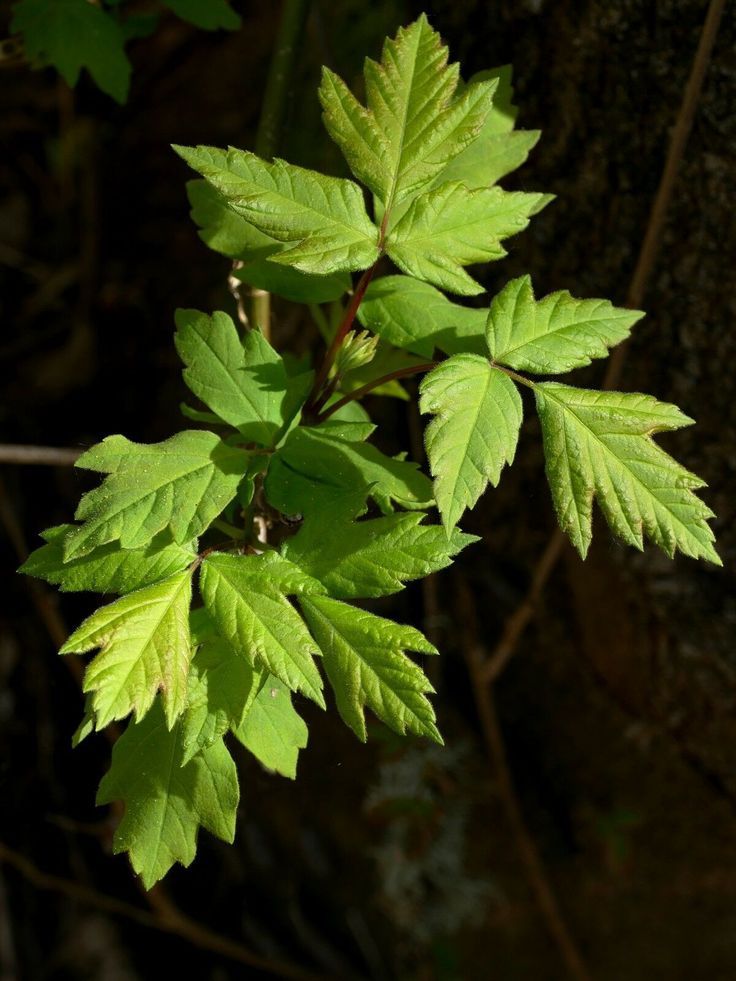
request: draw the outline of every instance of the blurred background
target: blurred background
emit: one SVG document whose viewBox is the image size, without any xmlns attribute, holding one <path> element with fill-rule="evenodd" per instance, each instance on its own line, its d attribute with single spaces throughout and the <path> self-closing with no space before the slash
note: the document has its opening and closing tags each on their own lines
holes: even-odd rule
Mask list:
<svg viewBox="0 0 736 981">
<path fill-rule="evenodd" d="M 411 586 L 390 612 L 429 631 L 444 651 L 434 677 L 444 749 L 392 738 L 376 725 L 363 747 L 338 719 L 297 700 L 311 732 L 295 783 L 265 773 L 252 757 L 240 756 L 242 793 L 236 845 L 229 848 L 203 833 L 192 869 L 176 868 L 150 900 L 139 891 L 124 858 L 110 856 L 115 815 L 93 803 L 111 749 L 103 735 L 69 746 L 83 708 L 77 680 L 55 652 L 58 634 L 93 610 L 93 596 L 55 596 L 14 575 L 20 550 L 37 546 L 39 530 L 70 519 L 86 478 L 69 467 L 2 465 L 0 677 L 0 978 L 123 981 L 177 973 L 209 981 L 275 976 L 400 981 L 555 981 L 569 977 L 621 981 L 732 981 L 736 972 L 736 599 L 733 581 L 736 390 L 733 273 L 736 256 L 736 7 L 726 3 L 643 301 L 649 316 L 636 328 L 619 385 L 678 403 L 698 424 L 661 442 L 706 482 L 725 570 L 618 546 L 601 523 L 585 566 L 565 548 L 533 608 L 526 601 L 555 528 L 536 420 L 528 415 L 515 467 L 464 523 L 485 540 L 429 586 Z M 185 392 L 172 340 L 174 308 L 234 309 L 227 285 L 228 261 L 205 248 L 188 216 L 187 169 L 168 147 L 171 142 L 252 147 L 281 5 L 236 0 L 239 30 L 205 32 L 165 12 L 150 35 L 131 41 L 132 80 L 128 102 L 119 106 L 84 76 L 73 92 L 53 69 L 34 70 L 14 55 L 0 61 L 0 441 L 82 448 L 115 431 L 145 442 L 163 439 L 182 425 L 177 407 Z M 316 90 L 322 63 L 357 87 L 364 54 L 378 57 L 383 37 L 425 10 L 467 75 L 511 62 L 521 127 L 544 131 L 528 162 L 504 186 L 554 192 L 557 198 L 483 275 L 491 293 L 520 273 L 531 271 L 538 296 L 557 288 L 625 303 L 708 5 L 702 0 L 332 0 L 314 0 L 298 52 L 280 153 L 293 162 L 342 174 L 341 161 L 321 128 Z M 369 407 L 384 428 L 384 448 L 395 453 L 417 437 L 416 419 L 402 402 L 375 399 Z M 276 346 L 318 344 L 315 330 L 299 309 L 274 301 Z M 497 678 L 480 692 L 473 658 L 496 652 Z M 605 364 L 577 373 L 578 384 L 600 385 Z M 8 37 L 12 4 L 1 2 L 0 38 Z M 182 915 L 217 934 L 197 937 Z"/>
</svg>

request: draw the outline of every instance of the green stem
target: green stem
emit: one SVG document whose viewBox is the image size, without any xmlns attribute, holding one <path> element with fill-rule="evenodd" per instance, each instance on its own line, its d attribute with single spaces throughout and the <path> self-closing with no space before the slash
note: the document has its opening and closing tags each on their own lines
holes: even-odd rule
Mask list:
<svg viewBox="0 0 736 981">
<path fill-rule="evenodd" d="M 286 112 L 288 95 L 293 79 L 297 48 L 302 42 L 310 6 L 310 0 L 284 0 L 280 23 L 270 63 L 255 142 L 255 152 L 263 158 L 271 159 L 277 151 Z M 266 339 L 270 339 L 271 327 L 271 313 L 270 292 L 252 287 L 248 294 L 248 317 L 250 324 L 260 329 Z"/>
<path fill-rule="evenodd" d="M 375 389 L 391 381 L 412 376 L 419 373 L 429 371 L 438 366 L 438 362 L 433 361 L 399 369 L 373 380 L 349 393 L 332 405 L 319 416 L 318 422 L 324 421 L 344 406 L 361 398 Z"/>
<path fill-rule="evenodd" d="M 491 361 L 491 366 L 503 373 L 518 383 L 533 390 L 537 387 L 534 382 L 510 369 L 498 364 L 494 361 Z"/>
</svg>

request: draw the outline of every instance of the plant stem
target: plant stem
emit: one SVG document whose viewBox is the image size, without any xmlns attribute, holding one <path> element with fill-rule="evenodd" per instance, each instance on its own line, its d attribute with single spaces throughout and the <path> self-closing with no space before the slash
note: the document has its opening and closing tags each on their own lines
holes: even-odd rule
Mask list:
<svg viewBox="0 0 736 981">
<path fill-rule="evenodd" d="M 431 370 L 437 366 L 438 362 L 432 361 L 399 369 L 371 381 L 349 393 L 331 406 L 319 416 L 318 421 L 323 422 L 342 407 L 361 398 L 380 386 L 389 382 Z"/>
<path fill-rule="evenodd" d="M 255 142 L 255 152 L 263 158 L 271 159 L 277 151 L 285 117 L 288 94 L 293 79 L 297 47 L 303 37 L 311 0 L 284 0 L 280 22 L 270 63 Z M 248 320 L 251 326 L 260 329 L 266 339 L 270 339 L 271 329 L 271 312 L 270 293 L 253 286 L 248 292 Z"/>
<path fill-rule="evenodd" d="M 377 261 L 362 274 L 349 303 L 342 320 L 331 342 L 316 378 L 308 403 L 308 407 L 314 410 L 318 407 L 319 396 L 328 377 L 330 369 L 341 346 L 355 319 L 358 309 L 377 267 Z"/>
</svg>

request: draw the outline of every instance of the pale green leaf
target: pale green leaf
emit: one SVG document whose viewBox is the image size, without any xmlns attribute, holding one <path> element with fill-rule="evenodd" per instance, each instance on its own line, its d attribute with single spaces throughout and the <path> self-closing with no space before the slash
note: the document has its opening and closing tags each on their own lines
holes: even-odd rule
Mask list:
<svg viewBox="0 0 736 981">
<path fill-rule="evenodd" d="M 645 534 L 671 557 L 679 549 L 684 554 L 722 564 L 712 544 L 714 536 L 707 522 L 713 513 L 693 492 L 705 482 L 685 469 L 650 439 L 656 432 L 674 430 L 693 423 L 676 407 L 637 393 L 588 391 L 550 382 L 535 385 L 535 395 L 543 433 L 547 473 L 558 520 L 584 558 L 592 538 L 592 509 L 595 496 L 612 530 L 627 543 L 641 550 Z"/>
<path fill-rule="evenodd" d="M 301 427 L 293 431 L 273 459 L 265 483 L 268 501 L 281 512 L 289 515 L 308 514 L 322 510 L 326 496 L 354 495 L 365 487 L 384 512 L 391 511 L 393 502 L 406 509 L 428 508 L 432 502 L 432 484 L 415 464 L 388 457 L 370 444 L 343 439 L 332 430 L 321 427 Z"/>
<path fill-rule="evenodd" d="M 444 294 L 432 286 L 410 276 L 383 276 L 371 282 L 358 312 L 358 317 L 363 325 L 394 345 L 426 357 L 432 357 L 436 347 L 448 355 L 465 352 L 481 354 L 487 352 L 484 335 L 487 310 L 464 307 L 447 299 Z"/>
<path fill-rule="evenodd" d="M 373 191 L 388 210 L 431 181 L 444 166 L 475 138 L 490 111 L 496 80 L 484 81 L 468 86 L 457 97 L 458 65 L 447 65 L 448 51 L 423 15 L 409 27 L 400 29 L 395 39 L 386 39 L 380 64 L 367 58 L 365 68 L 367 109 L 355 99 L 342 81 L 328 69 L 324 69 L 320 94 L 326 128 L 343 152 L 354 174 Z"/>
<path fill-rule="evenodd" d="M 498 187 L 469 190 L 460 183 L 452 182 L 418 195 L 387 237 L 386 248 L 389 255 L 403 272 L 454 293 L 471 295 L 483 292 L 483 288 L 461 268 L 472 263 L 489 262 L 503 257 L 506 253 L 501 241 L 527 228 L 530 217 L 541 209 L 549 200 L 548 196 L 535 193 L 507 192 Z"/>
<path fill-rule="evenodd" d="M 403 653 L 406 649 L 426 654 L 437 654 L 436 649 L 414 628 L 400 625 L 329 597 L 301 597 L 300 602 L 309 626 L 322 650 L 325 669 L 335 694 L 338 709 L 342 718 L 363 742 L 367 736 L 363 708 L 368 707 L 386 725 L 402 735 L 407 731 L 443 742 L 436 727 L 434 711 L 425 695 L 434 691 L 423 671 Z"/>
<path fill-rule="evenodd" d="M 209 181 L 224 197 L 230 207 L 261 231 L 290 247 L 270 256 L 271 261 L 293 266 L 305 272 L 323 275 L 338 271 L 351 271 L 365 269 L 374 263 L 378 256 L 378 230 L 368 217 L 361 189 L 351 181 L 330 177 L 277 160 L 269 163 L 249 152 L 232 149 L 228 151 L 205 147 L 174 147 L 176 152 Z"/>
<path fill-rule="evenodd" d="M 523 276 L 510 282 L 492 302 L 487 323 L 487 336 L 489 349 L 494 360 L 515 369 L 542 374 L 556 374 L 590 364 L 592 358 L 607 357 L 609 349 L 627 338 L 632 327 L 644 314 L 639 311 L 615 308 L 609 301 L 596 299 L 580 300 L 573 298 L 566 290 L 553 293 L 540 300 L 535 300 L 530 276 Z"/>
<path fill-rule="evenodd" d="M 183 710 L 186 700 L 187 678 L 192 653 L 189 625 L 192 572 L 188 570 L 174 575 L 160 582 L 135 591 L 95 611 L 68 639 L 59 653 L 84 653 L 96 648 L 101 649 L 87 667 L 84 677 L 83 691 L 92 693 L 91 703 L 98 730 L 133 711 L 139 720 L 149 711 L 157 692 L 161 691 L 167 724 L 170 728 Z"/>
<path fill-rule="evenodd" d="M 68 534 L 64 541 L 64 555 L 66 560 L 85 555 L 102 545 L 119 540 L 122 548 L 132 549 L 146 546 L 158 534 L 167 529 L 176 544 L 182 544 L 199 536 L 234 497 L 249 459 L 247 451 L 227 445 L 210 432 L 188 430 L 157 444 L 136 444 L 119 435 L 109 437 L 82 455 L 75 466 L 109 474 L 100 486 L 84 495 L 75 516 L 83 525 Z"/>
<path fill-rule="evenodd" d="M 76 526 L 67 524 L 48 529 L 43 534 L 46 544 L 35 550 L 18 570 L 58 586 L 62 592 L 89 591 L 104 593 L 125 593 L 159 581 L 189 566 L 196 558 L 196 542 L 180 545 L 154 540 L 146 547 L 130 550 L 121 549 L 116 542 L 103 545 L 80 558 L 64 561 L 63 546 L 67 535 L 74 531 Z"/>
<path fill-rule="evenodd" d="M 124 102 L 128 94 L 131 66 L 124 49 L 124 34 L 116 20 L 99 6 L 84 0 L 19 0 L 12 8 L 11 31 L 23 35 L 25 54 L 31 62 L 51 63 L 70 86 L 76 85 L 82 68 L 86 68 L 99 88 L 120 103 Z"/>
<path fill-rule="evenodd" d="M 323 708 L 322 680 L 312 656 L 318 652 L 300 616 L 284 595 L 296 592 L 306 580 L 305 574 L 296 571 L 302 578 L 283 583 L 278 576 L 262 570 L 257 557 L 214 554 L 205 559 L 202 565 L 200 589 L 205 605 L 221 634 L 239 654 L 245 657 L 258 669 L 266 669 L 285 683 L 291 690 L 300 691 Z"/>
<path fill-rule="evenodd" d="M 199 644 L 190 666 L 186 707 L 180 719 L 182 738 L 182 765 L 225 734 L 229 729 L 239 726 L 266 679 L 266 673 L 255 670 L 248 660 L 237 653 L 216 631 L 213 624 L 202 638 L 193 637 L 194 642 Z M 192 620 L 192 633 L 196 632 L 196 620 Z"/>
<path fill-rule="evenodd" d="M 112 847 L 115 853 L 128 852 L 133 869 L 140 875 L 146 889 L 150 889 L 177 862 L 188 867 L 195 857 L 198 827 L 202 827 L 230 844 L 234 839 L 239 790 L 235 764 L 221 739 L 182 766 L 182 743 L 180 726 L 168 731 L 158 702 L 140 723 L 129 726 L 113 747 L 111 767 L 101 782 L 97 797 L 97 804 L 108 804 L 121 799 L 125 804 L 125 813 L 115 833 Z"/>
<path fill-rule="evenodd" d="M 466 508 L 473 507 L 489 483 L 497 487 L 504 464 L 513 463 L 522 417 L 522 403 L 514 383 L 482 357 L 471 354 L 460 354 L 442 363 L 423 379 L 420 389 L 420 411 L 435 415 L 426 430 L 425 442 L 434 482 L 435 498 L 447 530 L 454 527 Z"/>
<path fill-rule="evenodd" d="M 191 390 L 222 419 L 240 431 L 247 441 L 269 447 L 275 444 L 284 430 L 290 425 L 311 388 L 312 375 L 309 371 L 290 378 L 283 360 L 259 331 L 251 330 L 241 339 L 231 318 L 225 313 L 217 312 L 210 316 L 195 310 L 177 310 L 176 315 L 177 331 L 175 341 L 178 352 L 185 364 L 184 379 Z"/>
<path fill-rule="evenodd" d="M 259 761 L 266 768 L 291 779 L 295 779 L 299 751 L 306 747 L 308 738 L 307 726 L 293 707 L 290 691 L 276 678 L 269 676 L 239 726 L 233 728 L 234 735 Z"/>
<path fill-rule="evenodd" d="M 181 18 L 205 30 L 215 30 L 219 29 L 236 30 L 240 27 L 241 19 L 233 10 L 227 0 L 161 0 L 165 5 Z"/>
<path fill-rule="evenodd" d="M 424 514 L 400 514 L 350 523 L 336 519 L 332 513 L 318 513 L 306 521 L 296 536 L 286 543 L 284 554 L 311 576 L 321 581 L 332 596 L 340 598 L 379 597 L 400 591 L 407 581 L 422 578 L 448 566 L 459 551 L 477 539 L 454 530 L 449 536 L 440 526 L 421 524 Z"/>
</svg>

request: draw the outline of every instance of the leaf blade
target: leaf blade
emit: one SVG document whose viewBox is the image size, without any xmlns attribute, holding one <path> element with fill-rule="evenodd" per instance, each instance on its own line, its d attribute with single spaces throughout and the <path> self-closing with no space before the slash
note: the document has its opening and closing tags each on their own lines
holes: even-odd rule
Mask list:
<svg viewBox="0 0 736 981">
<path fill-rule="evenodd" d="M 474 505 L 489 483 L 497 487 L 504 465 L 513 463 L 522 417 L 521 399 L 514 383 L 482 357 L 469 354 L 454 356 L 442 363 L 424 378 L 420 386 L 420 412 L 434 415 L 425 432 L 425 442 L 431 470 L 434 476 L 435 497 L 447 531 L 454 527 L 466 508 Z"/>
<path fill-rule="evenodd" d="M 331 598 L 310 596 L 300 598 L 300 604 L 312 631 L 322 650 L 325 668 L 335 695 L 340 716 L 363 742 L 367 736 L 363 708 L 368 707 L 388 726 L 403 735 L 407 730 L 441 743 L 442 739 L 436 726 L 434 712 L 425 695 L 434 691 L 425 674 L 404 653 L 405 648 L 426 654 L 437 654 L 436 649 L 414 628 L 400 625 Z"/>
<path fill-rule="evenodd" d="M 678 549 L 688 556 L 722 564 L 712 544 L 714 536 L 707 522 L 714 515 L 694 493 L 704 482 L 684 468 L 650 439 L 655 432 L 675 430 L 693 422 L 676 407 L 636 393 L 596 392 L 548 382 L 535 385 L 535 395 L 542 428 L 548 478 L 558 519 L 584 559 L 592 537 L 592 505 L 596 497 L 612 530 L 626 542 L 642 550 L 644 533 L 671 558 Z"/>
</svg>

